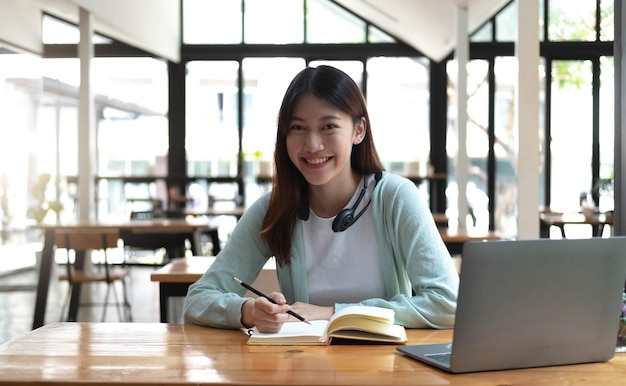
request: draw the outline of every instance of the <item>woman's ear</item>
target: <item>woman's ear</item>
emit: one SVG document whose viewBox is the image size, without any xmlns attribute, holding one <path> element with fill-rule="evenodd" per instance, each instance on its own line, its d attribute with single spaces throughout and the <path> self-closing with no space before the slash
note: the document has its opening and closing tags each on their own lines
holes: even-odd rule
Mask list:
<svg viewBox="0 0 626 386">
<path fill-rule="evenodd" d="M 355 126 L 355 128 L 353 134 L 353 144 L 356 145 L 360 144 L 363 140 L 365 136 L 366 132 L 366 121 L 365 117 L 361 117 L 360 119 Z"/>
</svg>

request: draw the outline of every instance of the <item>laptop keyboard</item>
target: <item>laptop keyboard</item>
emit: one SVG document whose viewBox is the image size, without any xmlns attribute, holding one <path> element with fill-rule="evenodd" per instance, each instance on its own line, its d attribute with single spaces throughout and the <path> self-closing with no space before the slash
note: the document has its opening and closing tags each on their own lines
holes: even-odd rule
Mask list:
<svg viewBox="0 0 626 386">
<path fill-rule="evenodd" d="M 442 353 L 426 354 L 425 356 L 446 364 L 448 365 L 450 364 L 451 356 L 451 352 L 446 352 L 448 353 Z"/>
</svg>

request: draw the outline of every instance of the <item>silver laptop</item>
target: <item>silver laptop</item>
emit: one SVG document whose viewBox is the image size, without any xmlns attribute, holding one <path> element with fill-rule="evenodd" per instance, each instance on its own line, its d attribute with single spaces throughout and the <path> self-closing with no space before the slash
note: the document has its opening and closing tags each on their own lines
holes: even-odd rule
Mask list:
<svg viewBox="0 0 626 386">
<path fill-rule="evenodd" d="M 463 248 L 459 294 L 453 337 L 453 343 L 398 346 L 397 350 L 413 358 L 453 373 L 535 367 L 606 361 L 613 357 L 615 351 L 620 309 L 621 294 L 626 280 L 626 237 L 611 238 L 481 241 L 465 243 Z"/>
</svg>

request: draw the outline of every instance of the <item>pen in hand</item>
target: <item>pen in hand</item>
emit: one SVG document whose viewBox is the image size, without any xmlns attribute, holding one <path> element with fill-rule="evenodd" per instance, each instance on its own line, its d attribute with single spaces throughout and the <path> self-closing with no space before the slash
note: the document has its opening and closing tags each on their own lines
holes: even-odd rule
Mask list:
<svg viewBox="0 0 626 386">
<path fill-rule="evenodd" d="M 277 304 L 273 299 L 266 295 L 249 285 L 239 279 L 233 276 L 233 280 L 238 284 L 249 290 L 259 296 L 265 298 L 274 304 Z M 303 322 L 307 323 L 308 324 L 312 324 L 308 321 L 303 317 L 295 312 L 291 310 L 290 310 L 286 312 Z"/>
</svg>

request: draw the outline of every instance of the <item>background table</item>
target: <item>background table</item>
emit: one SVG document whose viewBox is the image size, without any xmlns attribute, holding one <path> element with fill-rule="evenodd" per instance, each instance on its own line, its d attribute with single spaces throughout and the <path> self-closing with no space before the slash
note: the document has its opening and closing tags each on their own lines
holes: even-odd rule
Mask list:
<svg viewBox="0 0 626 386">
<path fill-rule="evenodd" d="M 199 279 L 205 273 L 215 260 L 216 257 L 192 256 L 190 257 L 176 259 L 166 265 L 151 273 L 151 281 L 159 283 L 160 315 L 160 322 L 168 322 L 168 307 L 170 297 L 182 297 L 186 296 L 189 286 Z M 251 285 L 267 295 L 273 291 L 279 291 L 279 286 L 276 274 L 275 261 L 270 258 L 257 278 Z M 258 297 L 249 291 L 244 295 L 247 297 Z"/>
<path fill-rule="evenodd" d="M 175 385 L 237 385 L 260 384 L 289 385 L 516 385 L 524 384 L 541 385 L 624 385 L 626 378 L 626 354 L 618 354 L 609 362 L 453 375 L 413 360 L 397 352 L 394 345 L 373 345 L 367 344 L 320 346 L 246 346 L 247 336 L 240 330 L 220 330 L 190 325 L 155 323 L 53 323 L 0 346 L 0 384 L 15 384 L 19 382 L 31 385 L 43 384 L 82 385 L 144 384 Z M 452 337 L 452 330 L 414 330 L 408 329 L 409 344 L 417 344 L 449 342 Z"/>
<path fill-rule="evenodd" d="M 147 220 L 101 221 L 94 220 L 88 221 L 79 221 L 62 224 L 40 224 L 33 228 L 44 230 L 44 242 L 39 270 L 36 301 L 33 322 L 33 329 L 43 326 L 44 322 L 50 278 L 54 261 L 55 233 L 57 229 L 99 229 L 116 228 L 120 230 L 120 236 L 124 239 L 125 235 L 143 234 L 153 236 L 155 240 L 166 241 L 169 235 L 175 234 L 184 235 L 191 242 L 194 253 L 200 255 L 200 239 L 203 234 L 209 234 L 213 238 L 217 237 L 217 227 L 207 220 L 195 219 L 191 220 L 183 219 L 145 219 Z M 73 286 L 69 315 L 71 321 L 76 319 L 80 295 L 80 285 Z"/>
<path fill-rule="evenodd" d="M 590 225 L 592 228 L 592 236 L 601 237 L 604 229 L 605 225 L 613 226 L 613 216 L 602 213 L 594 213 L 590 216 L 586 216 L 585 214 L 576 212 L 570 213 L 542 212 L 540 215 L 540 226 L 541 236 L 545 238 L 549 238 L 549 230 L 550 226 L 556 226 L 560 229 L 562 238 L 566 238 L 565 229 L 565 225 Z"/>
<path fill-rule="evenodd" d="M 469 241 L 494 240 L 500 239 L 500 236 L 496 232 L 490 231 L 463 230 L 459 229 L 444 227 L 438 228 L 443 241 L 452 255 L 460 255 L 462 252 L 463 244 Z"/>
</svg>

